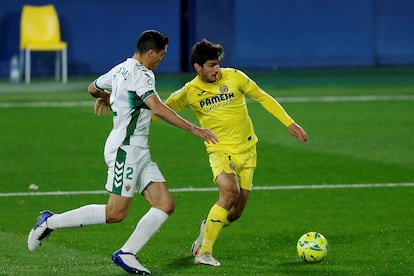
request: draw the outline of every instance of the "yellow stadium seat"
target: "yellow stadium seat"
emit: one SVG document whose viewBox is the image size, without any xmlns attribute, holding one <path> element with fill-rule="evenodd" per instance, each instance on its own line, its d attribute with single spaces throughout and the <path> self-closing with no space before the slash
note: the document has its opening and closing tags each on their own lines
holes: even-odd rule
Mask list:
<svg viewBox="0 0 414 276">
<path fill-rule="evenodd" d="M 22 10 L 20 26 L 20 72 L 23 72 L 23 63 L 25 67 L 24 74 L 26 83 L 30 83 L 31 69 L 31 51 L 56 51 L 55 66 L 55 76 L 58 81 L 60 78 L 60 71 L 62 83 L 67 83 L 67 77 L 68 73 L 67 66 L 67 43 L 61 40 L 60 27 L 58 16 L 55 7 L 52 5 L 34 6 L 28 5 L 24 5 Z"/>
</svg>

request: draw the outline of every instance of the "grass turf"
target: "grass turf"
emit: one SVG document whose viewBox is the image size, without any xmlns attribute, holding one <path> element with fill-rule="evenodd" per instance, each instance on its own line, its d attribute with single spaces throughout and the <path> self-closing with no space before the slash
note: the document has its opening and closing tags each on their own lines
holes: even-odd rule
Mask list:
<svg viewBox="0 0 414 276">
<path fill-rule="evenodd" d="M 364 188 L 280 190 L 253 191 L 243 217 L 233 225 L 223 230 L 215 247 L 215 256 L 224 264 L 217 268 L 194 265 L 189 253 L 191 244 L 197 233 L 200 222 L 216 199 L 216 192 L 173 193 L 177 207 L 176 212 L 139 254 L 142 261 L 155 275 L 254 275 L 409 275 L 414 273 L 412 262 L 414 255 L 412 232 L 413 187 L 383 187 L 379 188 Z M 283 126 L 263 110 L 259 104 L 249 103 L 249 109 L 259 138 L 258 151 L 258 166 L 254 180 L 256 186 L 375 183 L 412 183 L 414 178 L 414 142 L 411 138 L 414 101 L 393 100 L 362 102 L 290 102 L 282 103 L 286 109 L 309 133 L 309 142 L 304 144 L 295 141 Z M 11 108 L 0 108 L 0 144 L 0 174 L 2 178 L 0 193 L 27 192 L 30 183 L 36 183 L 41 191 L 102 190 L 106 172 L 102 151 L 105 138 L 111 127 L 111 118 L 93 116 L 92 106 L 64 108 L 48 107 L 37 108 L 19 107 L 18 103 L 41 102 L 92 101 L 85 91 L 90 78 L 71 81 L 67 86 L 40 80 L 29 86 L 0 83 L 0 104 L 13 103 L 18 104 Z M 57 230 L 36 252 L 28 252 L 26 243 L 27 235 L 41 209 L 51 209 L 60 212 L 91 203 L 106 203 L 107 195 L 31 196 L 0 197 L 0 241 L 2 245 L 0 275 L 124 275 L 123 271 L 110 263 L 110 256 L 125 240 L 135 226 L 137 219 L 148 209 L 148 205 L 139 195 L 135 197 L 129 217 L 121 224 Z M 276 97 L 304 96 L 313 98 L 321 96 L 414 95 L 414 81 L 411 67 L 369 70 L 305 71 L 270 73 L 251 73 L 255 80 Z M 200 140 L 161 121 L 152 125 L 150 138 L 153 158 L 160 166 L 171 188 L 192 187 L 213 187 L 206 154 Z M 296 240 L 307 231 L 319 231 L 327 237 L 330 247 L 328 257 L 322 263 L 311 265 L 302 263 L 296 255 Z M 161 75 L 158 79 L 160 95 L 164 98 L 191 76 Z M 191 113 L 183 112 L 184 117 L 192 119 Z"/>
</svg>

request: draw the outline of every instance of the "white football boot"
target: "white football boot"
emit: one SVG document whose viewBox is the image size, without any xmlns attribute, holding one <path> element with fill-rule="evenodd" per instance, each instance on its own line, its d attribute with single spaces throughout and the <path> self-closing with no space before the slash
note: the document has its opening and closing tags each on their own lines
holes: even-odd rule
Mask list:
<svg viewBox="0 0 414 276">
<path fill-rule="evenodd" d="M 125 252 L 121 251 L 123 250 L 118 250 L 112 254 L 112 260 L 114 264 L 121 267 L 126 271 L 131 274 L 146 275 L 150 275 L 151 273 L 148 269 L 143 266 L 137 259 L 135 255 L 133 253 Z"/>
<path fill-rule="evenodd" d="M 48 237 L 53 230 L 47 227 L 47 219 L 52 216 L 55 215 L 50 211 L 42 211 L 39 216 L 37 222 L 32 229 L 29 234 L 28 239 L 28 248 L 30 251 L 34 251 L 40 244 L 41 246 L 41 242 L 44 238 Z"/>
<path fill-rule="evenodd" d="M 191 250 L 192 254 L 193 257 L 197 256 L 200 249 L 201 248 L 204 234 L 206 222 L 206 220 L 203 220 L 200 226 L 200 233 L 196 240 L 193 242 Z"/>
<path fill-rule="evenodd" d="M 197 264 L 200 264 L 214 266 L 219 266 L 222 264 L 214 258 L 210 253 L 205 253 L 203 254 L 195 257 L 195 261 L 193 261 Z"/>
</svg>

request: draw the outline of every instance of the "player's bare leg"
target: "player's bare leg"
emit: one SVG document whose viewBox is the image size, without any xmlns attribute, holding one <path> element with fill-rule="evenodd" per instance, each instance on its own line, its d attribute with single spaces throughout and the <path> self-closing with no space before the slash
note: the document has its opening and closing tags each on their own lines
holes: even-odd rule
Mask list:
<svg viewBox="0 0 414 276">
<path fill-rule="evenodd" d="M 220 262 L 214 259 L 212 255 L 213 247 L 223 226 L 227 224 L 228 210 L 236 203 L 240 193 L 240 189 L 235 174 L 223 172 L 216 178 L 216 182 L 219 188 L 219 199 L 215 205 L 211 209 L 206 221 L 205 230 L 201 247 L 195 259 L 195 263 L 215 266 L 219 266 Z"/>
<path fill-rule="evenodd" d="M 250 194 L 250 191 L 249 190 L 241 189 L 240 195 L 239 196 L 236 202 L 230 209 L 228 212 L 228 214 L 227 218 L 229 223 L 231 223 L 240 218 L 247 204 L 248 199 Z"/>
</svg>

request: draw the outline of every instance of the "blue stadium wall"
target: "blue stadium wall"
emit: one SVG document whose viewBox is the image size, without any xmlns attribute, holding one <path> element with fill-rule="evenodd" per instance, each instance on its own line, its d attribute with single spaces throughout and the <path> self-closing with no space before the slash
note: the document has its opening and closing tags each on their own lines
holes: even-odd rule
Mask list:
<svg viewBox="0 0 414 276">
<path fill-rule="evenodd" d="M 372 66 L 385 65 L 414 65 L 414 1 L 410 0 L 254 0 L 168 0 L 148 1 L 126 0 L 120 1 L 98 0 L 48 0 L 13 0 L 0 2 L 0 77 L 8 77 L 10 58 L 19 52 L 19 25 L 21 9 L 24 4 L 38 5 L 54 4 L 59 14 L 63 39 L 68 42 L 69 72 L 70 76 L 101 73 L 120 61 L 133 54 L 137 37 L 145 29 L 157 29 L 169 35 L 170 41 L 166 61 L 156 70 L 160 72 L 177 72 L 191 70 L 188 60 L 188 54 L 192 44 L 199 39 L 205 38 L 223 44 L 226 53 L 223 66 L 229 65 L 241 68 L 264 69 L 314 67 Z M 53 56 L 49 53 L 35 53 L 33 57 L 33 74 L 43 74 L 53 70 Z"/>
</svg>

